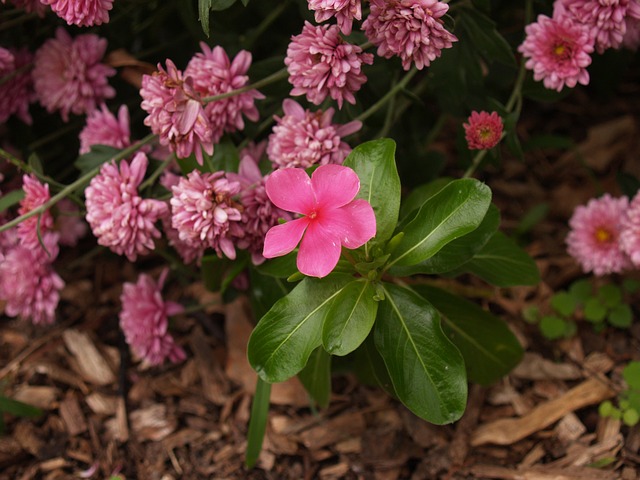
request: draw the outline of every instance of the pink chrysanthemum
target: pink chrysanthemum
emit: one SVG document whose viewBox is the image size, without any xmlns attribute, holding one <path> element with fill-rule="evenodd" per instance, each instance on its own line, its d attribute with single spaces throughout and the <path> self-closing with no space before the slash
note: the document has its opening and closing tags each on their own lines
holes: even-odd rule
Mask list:
<svg viewBox="0 0 640 480">
<path fill-rule="evenodd" d="M 518 49 L 527 60 L 525 65 L 527 69 L 532 70 L 536 81 L 542 80 L 546 88 L 561 91 L 565 85 L 571 88 L 575 87 L 578 83 L 585 85 L 589 84 L 589 75 L 586 68 L 591 62 L 590 54 L 594 51 L 593 42 L 588 29 L 584 26 L 573 22 L 567 18 L 552 19 L 544 15 L 539 15 L 537 21 L 525 26 L 526 38 Z"/>
<path fill-rule="evenodd" d="M 48 210 L 39 215 L 35 215 L 20 223 L 17 228 L 20 241 L 26 248 L 35 248 L 39 246 L 38 227 L 41 235 L 53 228 L 53 217 Z M 38 181 L 34 174 L 23 176 L 23 190 L 25 195 L 20 202 L 18 213 L 23 215 L 46 203 L 50 198 L 49 186 Z"/>
<path fill-rule="evenodd" d="M 163 300 L 161 291 L 168 273 L 168 269 L 164 269 L 159 278 L 157 284 L 149 275 L 141 274 L 138 279 L 137 283 L 124 283 L 121 297 L 122 309 L 119 315 L 121 329 L 124 333 L 126 341 L 135 354 L 150 365 L 159 365 L 167 359 L 175 363 L 182 361 L 186 358 L 185 352 L 174 340 L 168 331 L 168 317 L 184 312 L 183 306 L 175 302 Z"/>
<path fill-rule="evenodd" d="M 127 106 L 123 105 L 119 108 L 117 118 L 109 111 L 106 105 L 102 104 L 100 109 L 94 110 L 87 118 L 86 125 L 79 134 L 80 146 L 79 154 L 89 153 L 92 145 L 106 145 L 121 149 L 131 146 L 130 133 L 129 114 Z"/>
<path fill-rule="evenodd" d="M 620 227 L 620 234 L 619 241 L 622 251 L 625 252 L 635 267 L 640 267 L 640 194 L 636 194 L 629 204 L 622 217 Z"/>
<path fill-rule="evenodd" d="M 332 124 L 334 109 L 330 108 L 324 112 L 320 110 L 315 112 L 303 109 L 301 105 L 291 99 L 284 99 L 283 104 L 284 117 L 280 118 L 276 116 L 277 123 L 268 139 L 267 154 L 273 164 L 274 168 L 297 167 L 307 168 L 312 165 L 341 164 L 352 149 L 341 138 L 359 130 L 362 125 L 360 121 L 353 121 L 343 125 Z"/>
<path fill-rule="evenodd" d="M 138 255 L 144 255 L 155 248 L 154 238 L 159 238 L 161 234 L 154 224 L 167 212 L 168 207 L 166 203 L 155 199 L 144 199 L 139 196 L 138 188 L 144 177 L 148 164 L 148 160 L 144 152 L 137 152 L 130 164 L 125 160 L 121 161 L 119 167 L 113 162 L 104 164 L 97 176 L 93 178 L 85 191 L 87 212 L 86 219 L 100 244 L 108 247 L 117 254 L 124 255 L 131 261 L 135 261 Z"/>
<path fill-rule="evenodd" d="M 219 95 L 244 87 L 249 83 L 249 78 L 246 74 L 251 64 L 252 57 L 249 51 L 241 50 L 231 62 L 223 47 L 217 46 L 212 49 L 201 41 L 202 53 L 196 53 L 185 70 L 185 76 L 192 77 L 194 89 L 203 97 Z M 205 107 L 205 112 L 213 132 L 213 142 L 217 143 L 225 132 L 232 132 L 245 129 L 243 116 L 254 122 L 258 120 L 259 113 L 254 103 L 254 100 L 266 98 L 256 90 L 249 91 L 220 100 L 207 103 Z"/>
<path fill-rule="evenodd" d="M 355 105 L 355 94 L 367 80 L 366 76 L 361 72 L 362 64 L 373 64 L 373 54 L 363 53 L 360 47 L 345 42 L 341 37 L 337 25 L 314 26 L 306 21 L 301 34 L 293 37 L 288 47 L 285 63 L 289 73 L 289 82 L 294 86 L 290 95 L 305 95 L 310 102 L 316 105 L 321 104 L 328 95 L 338 102 L 340 109 L 344 100 Z"/>
<path fill-rule="evenodd" d="M 4 61 L 0 61 L 0 78 L 14 74 L 10 79 L 0 85 L 0 123 L 4 123 L 11 115 L 15 114 L 25 123 L 29 125 L 33 122 L 28 110 L 30 102 L 34 101 L 33 83 L 29 66 L 33 60 L 33 55 L 25 48 L 18 50 L 8 50 L 0 47 Z"/>
<path fill-rule="evenodd" d="M 68 121 L 69 113 L 78 114 L 91 113 L 104 100 L 115 96 L 115 91 L 108 83 L 108 77 L 115 75 L 115 70 L 101 62 L 107 47 L 107 40 L 92 34 L 79 35 L 74 39 L 62 28 L 57 28 L 55 37 L 48 40 L 39 48 L 35 55 L 33 77 L 36 94 L 39 101 L 50 113 L 59 110 L 63 120 Z"/>
<path fill-rule="evenodd" d="M 51 8 L 58 16 L 66 21 L 68 25 L 87 26 L 99 25 L 109 22 L 109 12 L 113 7 L 113 0 L 40 0 L 43 4 L 51 6 Z"/>
<path fill-rule="evenodd" d="M 596 275 L 600 276 L 611 273 L 618 273 L 630 267 L 632 263 L 620 247 L 620 241 L 621 223 L 624 213 L 628 206 L 628 199 L 624 197 L 616 199 L 607 194 L 600 198 L 590 200 L 586 206 L 577 206 L 569 222 L 570 231 L 566 239 L 569 254 L 581 265 L 585 273 L 592 272 Z"/>
<path fill-rule="evenodd" d="M 59 292 L 64 286 L 64 282 L 53 269 L 51 263 L 58 255 L 58 239 L 57 234 L 49 232 L 43 235 L 43 242 L 46 247 L 46 253 L 40 245 L 32 248 L 22 244 L 16 245 L 5 254 L 0 253 L 0 299 L 6 300 L 5 313 L 12 317 L 20 317 L 24 319 L 31 319 L 34 324 L 52 324 L 55 320 L 55 313 L 59 300 Z"/>
<path fill-rule="evenodd" d="M 169 147 L 180 158 L 186 158 L 194 154 L 199 164 L 203 164 L 202 149 L 209 155 L 213 155 L 212 129 L 204 110 L 200 94 L 194 90 L 192 77 L 183 77 L 182 73 L 170 59 L 166 59 L 167 70 L 158 63 L 158 71 L 150 75 L 144 75 L 142 79 L 142 86 L 140 93 L 143 99 L 140 107 L 148 113 L 143 123 L 150 127 L 153 133 L 157 134 L 161 145 Z"/>
<path fill-rule="evenodd" d="M 445 15 L 449 8 L 447 4 L 436 0 L 371 0 L 370 13 L 362 26 L 368 39 L 377 47 L 377 55 L 387 58 L 394 56 L 400 56 L 404 70 L 409 70 L 413 62 L 419 71 L 428 65 L 434 60 L 440 56 L 443 49 L 451 47 L 453 42 L 457 41 L 457 37 L 445 29 L 441 17 Z"/>
<path fill-rule="evenodd" d="M 622 45 L 626 48 L 633 51 L 637 51 L 640 47 L 640 20 L 631 17 L 627 17 L 625 22 L 626 30 L 623 38 Z"/>
<path fill-rule="evenodd" d="M 503 130 L 503 123 L 501 118 L 496 111 L 490 113 L 483 111 L 479 112 L 473 111 L 468 119 L 468 123 L 464 123 L 465 137 L 467 141 L 469 149 L 478 149 L 480 150 L 493 148 L 498 144 L 501 138 Z"/>
<path fill-rule="evenodd" d="M 16 8 L 25 10 L 28 13 L 36 13 L 39 17 L 43 17 L 48 9 L 40 0 L 11 0 L 11 2 Z M 2 3 L 5 4 L 7 0 L 2 0 Z"/>
<path fill-rule="evenodd" d="M 173 196 L 170 201 L 172 212 L 172 227 L 178 230 L 180 239 L 197 250 L 207 248 L 213 248 L 219 256 L 225 255 L 231 259 L 235 259 L 236 254 L 234 244 L 234 240 L 243 236 L 243 231 L 240 223 L 242 216 L 238 206 L 232 198 L 239 193 L 241 187 L 239 182 L 227 179 L 224 172 L 204 173 L 194 170 L 188 174 L 187 178 L 182 177 L 177 185 L 172 188 Z"/>
<path fill-rule="evenodd" d="M 362 16 L 361 0 L 308 0 L 308 9 L 315 12 L 315 21 L 319 23 L 323 22 L 334 16 L 341 31 L 345 35 L 351 35 L 353 20 L 361 20 Z"/>
<path fill-rule="evenodd" d="M 56 204 L 58 214 L 56 218 L 54 228 L 57 232 L 59 236 L 59 241 L 61 245 L 70 246 L 75 246 L 81 238 L 85 236 L 88 230 L 88 226 L 85 221 L 81 218 L 78 206 L 69 199 L 64 198 Z"/>
</svg>

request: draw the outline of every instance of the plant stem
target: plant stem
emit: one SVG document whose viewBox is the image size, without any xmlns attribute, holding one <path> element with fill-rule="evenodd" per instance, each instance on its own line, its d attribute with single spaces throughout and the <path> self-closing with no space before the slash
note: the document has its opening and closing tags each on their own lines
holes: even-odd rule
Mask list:
<svg viewBox="0 0 640 480">
<path fill-rule="evenodd" d="M 386 94 L 377 102 L 373 105 L 367 110 L 358 116 L 355 120 L 363 122 L 365 120 L 375 113 L 381 108 L 390 100 L 400 91 L 406 87 L 409 82 L 417 72 L 417 69 L 414 68 L 408 72 L 403 79 L 399 82 Z"/>
<path fill-rule="evenodd" d="M 489 150 L 485 149 L 478 152 L 473 158 L 472 163 L 462 176 L 462 178 L 467 178 L 471 176 L 475 171 L 480 164 L 484 157 L 485 157 Z M 500 138 L 499 143 L 507 134 L 503 133 Z"/>
<path fill-rule="evenodd" d="M 40 173 L 35 170 L 27 163 L 16 157 L 0 147 L 0 158 L 3 158 L 21 170 L 28 174 L 33 174 L 40 180 L 47 183 L 55 186 L 59 188 L 64 188 L 64 185 L 56 181 L 50 177 L 46 175 Z"/>
<path fill-rule="evenodd" d="M 287 78 L 288 72 L 286 68 L 284 68 L 254 83 L 222 94 L 206 97 L 202 99 L 205 104 L 235 96 L 249 91 L 267 86 L 280 80 Z"/>
<path fill-rule="evenodd" d="M 36 18 L 38 14 L 32 13 L 30 14 L 26 14 L 17 18 L 4 22 L 0 26 L 0 31 L 7 30 L 15 26 L 32 19 Z"/>
<path fill-rule="evenodd" d="M 195 313 L 204 310 L 209 307 L 222 304 L 220 300 L 212 300 L 214 301 L 207 302 L 203 304 L 198 304 L 188 307 L 184 308 L 182 312 L 175 314 L 175 316 L 182 315 L 187 315 Z"/>
<path fill-rule="evenodd" d="M 173 153 L 167 159 L 163 161 L 161 165 L 151 174 L 147 180 L 146 180 L 140 185 L 139 190 L 141 191 L 147 188 L 152 185 L 155 181 L 174 160 L 175 156 Z"/>
</svg>

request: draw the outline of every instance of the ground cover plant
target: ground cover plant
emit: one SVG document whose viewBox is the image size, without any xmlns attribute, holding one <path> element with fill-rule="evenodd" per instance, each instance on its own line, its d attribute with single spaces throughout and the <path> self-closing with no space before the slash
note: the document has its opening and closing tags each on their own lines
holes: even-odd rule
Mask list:
<svg viewBox="0 0 640 480">
<path fill-rule="evenodd" d="M 120 420 L 112 445 L 122 447 L 139 416 L 126 415 L 128 398 L 149 372 L 171 372 L 196 363 L 205 391 L 213 381 L 205 371 L 216 363 L 215 353 L 198 338 L 212 311 L 224 313 L 224 343 L 238 345 L 251 371 L 240 381 L 252 394 L 243 417 L 240 477 L 266 465 L 264 444 L 277 385 L 296 377 L 307 393 L 305 407 L 327 413 L 343 378 L 386 394 L 422 422 L 435 425 L 464 424 L 464 413 L 483 388 L 498 384 L 521 362 L 529 340 L 507 317 L 526 318 L 550 340 L 573 341 L 584 319 L 596 333 L 633 331 L 636 268 L 640 265 L 639 183 L 633 168 L 617 172 L 613 182 L 599 182 L 603 168 L 589 164 L 591 152 L 575 146 L 581 140 L 540 127 L 540 134 L 528 130 L 527 108 L 545 118 L 587 88 L 613 99 L 619 79 L 638 66 L 634 54 L 640 44 L 640 2 L 592 0 L 524 1 L 349 0 L 142 2 L 132 0 L 34 1 L 6 0 L 0 8 L 0 158 L 0 295 L 7 324 L 34 338 L 57 334 L 82 365 L 89 355 L 108 366 L 91 382 L 119 385 L 120 409 L 106 409 Z M 506 300 L 510 294 L 549 285 L 543 274 L 555 274 L 533 258 L 536 228 L 550 211 L 547 203 L 535 202 L 515 228 L 503 228 L 514 216 L 498 176 L 519 168 L 543 149 L 567 150 L 581 160 L 596 189 L 580 203 L 574 200 L 551 250 L 563 252 L 574 277 L 552 282 L 557 291 L 532 306 Z M 129 272 L 111 291 L 112 321 L 92 327 L 121 343 L 116 354 L 101 354 L 89 336 L 63 322 L 69 310 L 86 303 L 72 286 L 81 270 L 95 271 L 103 261 Z M 9 377 L 5 423 L 26 425 L 45 403 L 20 392 L 9 376 L 20 361 L 10 357 L 1 377 Z M 85 475 L 144 476 L 142 467 L 90 457 L 84 470 L 68 462 L 59 468 Z M 605 389 L 586 382 L 567 392 L 594 406 L 614 395 L 608 382 L 629 382 L 629 364 L 620 376 L 598 377 Z M 634 427 L 634 379 L 618 405 L 602 402 L 601 415 Z M 252 333 L 235 339 L 227 307 L 247 300 Z M 489 429 L 479 429 L 469 444 L 498 443 Z M 497 311 L 476 300 L 488 296 L 505 299 Z M 614 458 L 584 468 L 625 467 Z M 85 286 L 99 298 L 103 293 L 99 282 Z M 170 459 L 177 474 L 189 462 Z M 210 392 L 204 397 L 215 404 L 222 394 Z M 579 388 L 595 388 L 594 399 Z"/>
</svg>

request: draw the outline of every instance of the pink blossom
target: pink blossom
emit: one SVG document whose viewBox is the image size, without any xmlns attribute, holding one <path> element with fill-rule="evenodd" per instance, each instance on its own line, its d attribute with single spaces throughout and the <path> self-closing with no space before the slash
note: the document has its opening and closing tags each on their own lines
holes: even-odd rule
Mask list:
<svg viewBox="0 0 640 480">
<path fill-rule="evenodd" d="M 501 138 L 503 130 L 503 123 L 501 118 L 496 111 L 490 113 L 483 111 L 479 112 L 473 111 L 468 119 L 468 123 L 464 123 L 465 137 L 467 141 L 469 149 L 478 149 L 480 150 L 492 148 L 498 144 Z"/>
<path fill-rule="evenodd" d="M 625 23 L 625 33 L 623 38 L 622 45 L 626 48 L 633 51 L 637 51 L 640 46 L 640 20 L 627 16 Z"/>
<path fill-rule="evenodd" d="M 33 60 L 33 55 L 25 48 L 17 50 L 8 50 L 0 47 L 0 52 L 2 59 L 0 62 L 0 78 L 11 75 L 13 76 L 0 85 L 0 123 L 6 122 L 9 117 L 14 114 L 18 116 L 23 122 L 29 125 L 33 122 L 28 110 L 30 103 L 34 100 L 33 83 L 30 70 L 30 65 Z"/>
<path fill-rule="evenodd" d="M 150 127 L 153 133 L 157 134 L 161 145 L 169 147 L 171 151 L 175 152 L 178 158 L 186 158 L 194 153 L 199 165 L 203 164 L 203 149 L 209 155 L 213 155 L 212 128 L 204 110 L 200 94 L 194 90 L 192 77 L 183 77 L 182 73 L 171 60 L 166 59 L 167 71 L 158 63 L 158 71 L 150 75 L 144 75 L 142 79 L 142 86 L 140 93 L 143 99 L 140 107 L 148 113 L 143 123 Z"/>
<path fill-rule="evenodd" d="M 341 32 L 345 35 L 351 35 L 353 20 L 361 20 L 362 16 L 361 0 L 308 0 L 308 6 L 309 10 L 315 11 L 315 21 L 319 23 L 323 22 L 332 17 L 335 17 Z"/>
<path fill-rule="evenodd" d="M 23 221 L 17 226 L 20 241 L 26 248 L 35 248 L 39 246 L 38 227 L 41 235 L 53 228 L 53 218 L 48 209 L 40 215 L 34 215 Z M 50 200 L 49 186 L 39 182 L 35 175 L 23 175 L 23 190 L 25 195 L 20 202 L 20 206 L 18 210 L 19 215 L 23 215 L 30 212 L 44 204 Z"/>
<path fill-rule="evenodd" d="M 598 199 L 591 199 L 586 206 L 577 206 L 569 222 L 570 231 L 566 239 L 569 254 L 581 265 L 585 273 L 592 272 L 597 276 L 613 273 L 618 273 L 630 267 L 632 263 L 620 247 L 621 224 L 624 213 L 628 206 L 628 199 L 624 197 L 616 199 L 606 194 Z"/>
<path fill-rule="evenodd" d="M 167 203 L 158 200 L 141 198 L 137 190 L 144 177 L 149 161 L 143 152 L 138 152 L 130 163 L 123 159 L 118 167 L 114 161 L 103 165 L 98 175 L 93 178 L 85 191 L 87 212 L 86 218 L 100 245 L 107 246 L 117 254 L 124 255 L 131 261 L 135 261 L 138 255 L 144 255 L 155 248 L 154 239 L 162 236 L 154 224 L 168 210 Z"/>
<path fill-rule="evenodd" d="M 317 168 L 310 178 L 303 169 L 283 169 L 274 171 L 266 180 L 266 192 L 271 201 L 279 208 L 303 215 L 302 217 L 286 223 L 272 227 L 266 234 L 263 254 L 265 258 L 272 258 L 288 254 L 300 243 L 297 259 L 297 266 L 300 272 L 308 276 L 323 277 L 329 274 L 336 266 L 340 256 L 342 246 L 349 249 L 354 249 L 363 245 L 376 235 L 376 221 L 373 209 L 365 199 L 354 199 L 360 188 L 360 182 L 356 173 L 350 168 L 338 165 L 325 165 Z"/>
<path fill-rule="evenodd" d="M 129 119 L 129 113 L 126 105 L 122 105 L 119 109 L 117 119 L 103 103 L 100 108 L 95 110 L 88 115 L 85 126 L 79 135 L 80 145 L 79 153 L 84 154 L 89 153 L 93 145 L 105 145 L 121 149 L 123 149 L 131 145 Z"/>
<path fill-rule="evenodd" d="M 234 239 L 242 237 L 243 233 L 240 223 L 242 216 L 238 206 L 232 197 L 240 192 L 240 182 L 228 180 L 224 172 L 204 173 L 194 170 L 188 174 L 186 178 L 182 177 L 177 185 L 172 188 L 173 196 L 170 201 L 172 212 L 172 226 L 179 231 L 179 239 L 197 250 L 208 248 L 213 248 L 220 257 L 224 254 L 231 259 L 235 259 L 236 254 L 234 244 Z"/>
<path fill-rule="evenodd" d="M 113 0 L 40 0 L 43 4 L 52 6 L 50 7 L 58 16 L 66 21 L 68 25 L 87 26 L 99 25 L 109 22 L 109 12 L 112 8 Z"/>
<path fill-rule="evenodd" d="M 203 97 L 219 95 L 247 86 L 250 82 L 247 72 L 251 64 L 252 58 L 250 51 L 241 50 L 231 62 L 222 47 L 217 46 L 212 49 L 201 41 L 202 53 L 196 53 L 185 70 L 185 76 L 192 77 L 194 89 Z M 207 103 L 205 107 L 206 116 L 211 126 L 213 142 L 217 143 L 225 132 L 232 132 L 245 129 L 243 115 L 253 122 L 258 121 L 259 113 L 254 103 L 254 100 L 266 98 L 261 93 L 254 89 L 246 92 L 223 99 Z"/>
<path fill-rule="evenodd" d="M 52 324 L 55 320 L 55 313 L 59 300 L 59 292 L 64 286 L 64 282 L 53 269 L 51 263 L 58 255 L 58 239 L 57 234 L 49 232 L 43 235 L 43 242 L 48 253 L 39 245 L 32 247 L 21 244 L 16 245 L 5 253 L 0 252 L 0 299 L 6 300 L 5 313 L 12 317 L 20 317 L 24 319 L 31 319 L 34 324 Z"/>
<path fill-rule="evenodd" d="M 367 80 L 361 69 L 363 63 L 368 64 L 373 64 L 373 54 L 363 53 L 360 47 L 345 42 L 341 37 L 337 26 L 314 26 L 306 21 L 301 34 L 293 37 L 288 47 L 285 63 L 289 73 L 289 81 L 294 87 L 290 94 L 295 95 L 305 95 L 310 102 L 316 105 L 321 104 L 328 95 L 338 102 L 339 109 L 345 100 L 353 105 L 356 101 L 354 95 Z"/>
<path fill-rule="evenodd" d="M 320 110 L 315 112 L 303 109 L 298 103 L 291 99 L 284 99 L 283 104 L 284 117 L 280 118 L 275 116 L 277 123 L 268 139 L 267 154 L 273 164 L 274 168 L 295 167 L 307 168 L 312 165 L 341 164 L 352 149 L 341 138 L 359 130 L 362 125 L 360 121 L 353 121 L 343 125 L 332 124 L 334 109 L 330 108 L 324 112 Z"/>
<path fill-rule="evenodd" d="M 640 266 L 640 194 L 636 194 L 629 204 L 622 217 L 620 225 L 620 235 L 619 240 L 622 251 L 626 253 L 630 260 L 636 268 Z"/>
<path fill-rule="evenodd" d="M 87 224 L 82 220 L 78 206 L 69 199 L 65 198 L 56 203 L 58 214 L 55 221 L 55 230 L 58 232 L 60 245 L 75 246 L 81 238 L 85 236 L 88 230 Z"/>
<path fill-rule="evenodd" d="M 591 63 L 591 54 L 594 48 L 593 41 L 587 28 L 566 18 L 552 19 L 544 15 L 539 15 L 537 21 L 525 26 L 526 38 L 518 49 L 527 60 L 525 65 L 527 69 L 532 70 L 536 81 L 542 80 L 546 88 L 561 91 L 565 85 L 571 88 L 575 87 L 578 83 L 585 85 L 589 84 L 589 75 L 586 69 Z"/>
<path fill-rule="evenodd" d="M 207 245 L 204 243 L 194 246 L 192 242 L 184 241 L 180 239 L 180 232 L 172 226 L 172 217 L 170 212 L 162 217 L 162 225 L 168 242 L 171 247 L 173 247 L 185 264 L 190 264 L 194 262 L 200 265 L 202 257 L 206 251 Z"/>
<path fill-rule="evenodd" d="M 63 28 L 59 27 L 54 38 L 49 39 L 39 48 L 35 55 L 34 67 L 32 73 L 36 94 L 39 101 L 50 113 L 59 110 L 63 120 L 68 121 L 70 113 L 77 114 L 90 113 L 104 100 L 115 96 L 115 91 L 108 83 L 108 77 L 115 75 L 115 70 L 101 62 L 107 47 L 107 40 L 92 34 L 79 35 L 73 39 Z"/>
<path fill-rule="evenodd" d="M 16 8 L 25 10 L 25 12 L 30 13 L 37 13 L 39 17 L 43 18 L 48 8 L 39 0 L 10 0 Z M 4 5 L 7 0 L 1 0 Z"/>
<path fill-rule="evenodd" d="M 0 76 L 4 76 L 10 74 L 15 68 L 15 58 L 13 54 L 8 50 L 6 48 L 0 47 Z"/>
<path fill-rule="evenodd" d="M 441 55 L 441 50 L 451 47 L 453 42 L 457 41 L 457 37 L 445 29 L 441 17 L 445 15 L 449 8 L 446 3 L 436 0 L 370 0 L 370 13 L 363 23 L 362 28 L 370 41 L 378 47 L 377 52 L 379 56 L 390 58 L 395 55 L 400 57 L 404 70 L 409 70 L 412 62 L 420 71 Z"/>
<path fill-rule="evenodd" d="M 121 297 L 122 309 L 119 315 L 121 329 L 124 333 L 126 341 L 136 355 L 151 365 L 159 365 L 167 359 L 175 363 L 182 361 L 186 358 L 185 352 L 174 340 L 168 331 L 168 317 L 182 313 L 184 309 L 182 305 L 171 301 L 164 301 L 161 291 L 168 273 L 168 269 L 164 269 L 159 278 L 157 284 L 149 275 L 141 274 L 138 278 L 137 283 L 124 283 Z"/>
</svg>

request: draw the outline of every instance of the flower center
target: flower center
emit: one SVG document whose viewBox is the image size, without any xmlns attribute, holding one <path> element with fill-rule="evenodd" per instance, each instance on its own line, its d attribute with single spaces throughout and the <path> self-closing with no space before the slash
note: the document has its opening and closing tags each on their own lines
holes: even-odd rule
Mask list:
<svg viewBox="0 0 640 480">
<path fill-rule="evenodd" d="M 310 220 L 313 220 L 318 216 L 318 212 L 316 210 L 312 210 L 307 216 Z"/>
<path fill-rule="evenodd" d="M 484 126 L 486 127 L 480 127 L 478 133 L 481 139 L 486 141 L 492 137 L 492 130 L 490 127 Z"/>
<path fill-rule="evenodd" d="M 569 47 L 565 42 L 559 41 L 560 42 L 554 44 L 552 49 L 553 53 L 557 58 L 561 59 L 565 59 L 569 57 L 571 55 L 571 51 Z"/>
<path fill-rule="evenodd" d="M 595 234 L 595 238 L 598 243 L 607 243 L 611 241 L 613 237 L 612 233 L 604 228 L 601 227 L 596 229 Z"/>
</svg>

